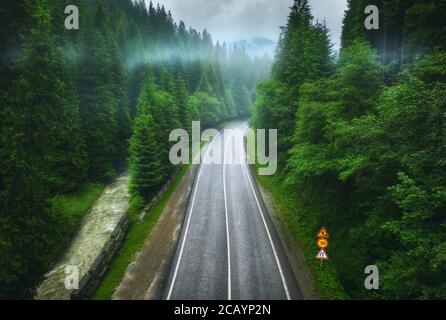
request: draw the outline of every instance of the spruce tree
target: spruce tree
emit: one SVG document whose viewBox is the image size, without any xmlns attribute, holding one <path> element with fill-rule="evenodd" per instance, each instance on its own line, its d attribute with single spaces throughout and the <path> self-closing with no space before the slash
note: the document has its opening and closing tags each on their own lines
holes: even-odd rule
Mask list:
<svg viewBox="0 0 446 320">
<path fill-rule="evenodd" d="M 159 143 L 156 141 L 155 126 L 152 117 L 144 114 L 136 118 L 133 129 L 133 134 L 130 143 L 130 174 L 131 178 L 130 183 L 130 188 L 132 196 L 137 199 L 134 204 L 141 204 L 141 199 L 145 202 L 155 195 L 163 181 L 164 175 Z M 133 208 L 136 209 L 143 209 L 141 208 Z"/>
<path fill-rule="evenodd" d="M 89 161 L 88 173 L 90 178 L 101 180 L 113 177 L 116 173 L 113 162 L 117 154 L 117 147 L 114 142 L 116 138 L 119 103 L 113 93 L 114 85 L 113 80 L 114 76 L 113 61 L 109 48 L 110 37 L 107 22 L 106 12 L 102 2 L 98 2 L 95 14 L 91 17 L 86 16 L 84 21 L 85 27 L 83 33 L 84 41 L 81 72 L 79 85 L 81 116 Z"/>
</svg>

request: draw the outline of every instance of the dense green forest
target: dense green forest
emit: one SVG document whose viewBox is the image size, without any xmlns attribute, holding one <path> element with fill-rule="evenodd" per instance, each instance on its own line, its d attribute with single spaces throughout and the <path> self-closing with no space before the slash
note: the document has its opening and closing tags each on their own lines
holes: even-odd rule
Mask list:
<svg viewBox="0 0 446 320">
<path fill-rule="evenodd" d="M 322 224 L 328 226 L 332 235 L 331 260 L 346 291 L 351 298 L 406 299 L 446 299 L 446 24 L 446 1 L 408 0 L 383 0 L 377 1 L 349 0 L 344 20 L 341 51 L 334 56 L 326 27 L 314 20 L 307 0 L 295 0 L 286 26 L 283 30 L 271 79 L 260 85 L 252 123 L 257 128 L 279 128 L 279 165 L 281 179 L 288 189 L 295 191 L 295 200 L 303 209 L 300 214 L 304 221 L 312 221 L 315 233 Z M 368 291 L 364 289 L 364 268 L 368 265 L 378 265 L 380 272 L 380 290 Z M 370 4 L 376 4 L 380 10 L 380 30 L 366 30 L 364 26 L 364 8 Z"/>
<path fill-rule="evenodd" d="M 136 212 L 153 196 L 174 171 L 168 159 L 170 130 L 177 128 L 190 128 L 192 120 L 201 120 L 203 128 L 231 119 L 249 116 L 257 82 L 269 76 L 271 61 L 267 57 L 252 59 L 240 47 L 229 48 L 224 44 L 214 43 L 206 30 L 199 32 L 186 26 L 184 22 L 175 23 L 169 11 L 163 7 L 142 1 L 120 0 L 99 1 L 93 0 L 66 1 L 56 0 L 10 0 L 2 3 L 0 10 L 0 77 L 1 89 L 0 114 L 0 297 L 30 298 L 43 275 L 67 245 L 79 222 L 69 215 L 62 214 L 54 204 L 60 196 L 78 192 L 88 183 L 106 183 L 129 168 L 131 176 L 131 209 Z M 64 26 L 66 5 L 78 5 L 80 13 L 80 30 L 66 30 Z"/>
<path fill-rule="evenodd" d="M 174 20 L 164 7 L 139 0 L 4 0 L 0 10 L 0 298 L 31 298 L 43 275 L 65 249 L 79 224 L 79 219 L 60 210 L 63 197 L 90 190 L 96 195 L 101 186 L 127 170 L 130 174 L 131 212 L 138 213 L 175 171 L 168 158 L 170 146 L 168 135 L 173 128 L 190 128 L 192 120 L 201 120 L 203 129 L 231 119 L 249 117 L 255 100 L 251 122 L 254 127 L 279 130 L 279 179 L 299 204 L 301 221 L 311 221 L 314 231 L 326 224 L 332 236 L 330 258 L 346 291 L 351 298 L 406 299 L 446 299 L 446 18 L 446 0 L 349 0 L 344 20 L 341 50 L 335 53 L 325 23 L 314 21 L 308 0 L 295 0 L 280 39 L 270 79 L 258 84 L 270 76 L 271 61 L 268 57 L 250 58 L 243 49 L 214 42 L 206 30 L 200 32 Z M 365 266 L 374 264 L 380 269 L 380 291 L 366 291 L 363 284 Z M 374 3 L 380 10 L 380 30 L 364 29 L 364 7 Z M 80 9 L 80 30 L 65 30 L 65 6 L 75 4 Z"/>
</svg>

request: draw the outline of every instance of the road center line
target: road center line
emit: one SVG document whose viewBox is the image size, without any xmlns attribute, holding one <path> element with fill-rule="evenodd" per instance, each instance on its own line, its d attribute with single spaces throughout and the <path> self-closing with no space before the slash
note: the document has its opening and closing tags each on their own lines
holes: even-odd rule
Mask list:
<svg viewBox="0 0 446 320">
<path fill-rule="evenodd" d="M 250 175 L 245 166 L 247 166 L 246 161 L 242 161 L 242 171 L 247 175 L 250 186 L 254 196 L 262 218 L 264 226 L 266 230 L 273 252 L 279 271 L 284 289 L 288 300 L 291 300 L 288 287 L 286 283 L 286 282 L 280 262 L 273 242 L 272 239 L 270 232 L 265 219 L 264 214 L 252 183 Z M 245 159 L 247 159 L 246 151 L 243 145 L 243 154 L 246 155 Z M 247 132 L 245 131 L 249 128 L 246 128 L 244 132 Z"/>
<path fill-rule="evenodd" d="M 210 145 L 208 147 L 204 158 L 202 161 L 198 177 L 193 196 L 188 219 L 185 232 L 182 243 L 180 251 L 179 256 L 175 269 L 172 281 L 167 298 L 168 301 L 169 299 L 170 301 L 173 290 L 177 276 L 179 267 L 180 265 L 183 252 L 187 236 L 190 224 L 196 197 L 198 188 L 204 165 L 211 149 L 216 139 L 214 138 Z"/>
<path fill-rule="evenodd" d="M 222 135 L 223 139 L 223 145 L 224 143 L 223 152 L 223 182 L 224 196 L 225 212 L 226 228 L 228 259 L 228 300 L 231 300 L 232 291 L 231 286 L 231 253 L 230 246 L 229 229 L 228 208 L 227 201 L 226 178 L 226 151 L 227 147 L 226 140 L 226 134 L 223 130 L 224 134 Z"/>
</svg>

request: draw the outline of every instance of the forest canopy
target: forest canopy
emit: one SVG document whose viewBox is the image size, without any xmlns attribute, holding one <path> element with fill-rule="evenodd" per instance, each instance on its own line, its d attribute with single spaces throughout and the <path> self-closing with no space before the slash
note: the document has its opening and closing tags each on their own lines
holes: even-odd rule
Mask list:
<svg viewBox="0 0 446 320">
<path fill-rule="evenodd" d="M 344 17 L 340 51 L 335 53 L 326 24 L 315 20 L 308 0 L 294 0 L 278 43 L 274 62 L 267 56 L 251 58 L 242 47 L 215 42 L 207 30 L 198 31 L 181 21 L 177 23 L 165 7 L 141 0 L 14 0 L 0 7 L 0 298 L 32 298 L 43 276 L 66 248 L 79 225 L 79 215 L 63 211 L 63 200 L 73 195 L 90 191 L 96 196 L 103 186 L 122 174 L 129 173 L 130 215 L 138 214 L 178 169 L 169 162 L 169 133 L 176 128 L 191 130 L 192 121 L 201 121 L 203 130 L 229 120 L 250 118 L 251 127 L 262 129 L 278 129 L 278 180 L 290 199 L 298 221 L 313 231 L 325 224 L 331 232 L 330 261 L 348 297 L 355 299 L 446 299 L 446 24 L 446 0 L 350 0 Z M 375 4 L 380 10 L 380 29 L 368 31 L 364 26 L 364 7 Z M 364 290 L 364 267 L 378 265 L 380 273 L 380 290 Z M 64 26 L 66 5 L 77 5 L 80 13 L 80 30 L 66 30 Z"/>
<path fill-rule="evenodd" d="M 128 169 L 130 173 L 131 211 L 137 212 L 152 198 L 175 170 L 168 160 L 170 131 L 177 128 L 189 129 L 193 120 L 202 121 L 203 129 L 223 121 L 250 115 L 257 82 L 268 77 L 272 58 L 264 57 L 250 58 L 241 47 L 229 47 L 223 43 L 215 43 L 208 32 L 187 28 L 184 22 L 175 22 L 167 9 L 151 2 L 124 0 L 17 0 L 0 7 L 0 39 L 0 77 L 1 89 L 0 114 L 0 297 L 30 298 L 43 275 L 68 244 L 80 221 L 61 213 L 52 199 L 78 192 L 89 183 L 107 183 Z M 67 5 L 77 5 L 80 13 L 80 30 L 67 30 L 64 26 Z"/>
<path fill-rule="evenodd" d="M 446 299 L 446 257 L 444 253 L 446 234 L 446 42 L 445 34 L 446 1 L 349 0 L 343 26 L 342 47 L 338 55 L 333 55 L 327 28 L 314 20 L 307 0 L 295 0 L 282 34 L 271 79 L 260 85 L 251 123 L 258 128 L 279 128 L 279 159 L 280 181 L 292 192 L 300 221 L 311 221 L 311 229 L 317 230 L 322 224 L 330 228 L 334 243 L 331 258 L 343 286 L 350 297 L 356 299 Z M 364 268 L 368 265 L 377 265 L 380 271 L 380 290 L 368 291 L 364 289 Z M 364 8 L 372 3 L 380 9 L 380 30 L 366 30 L 364 26 Z"/>
</svg>

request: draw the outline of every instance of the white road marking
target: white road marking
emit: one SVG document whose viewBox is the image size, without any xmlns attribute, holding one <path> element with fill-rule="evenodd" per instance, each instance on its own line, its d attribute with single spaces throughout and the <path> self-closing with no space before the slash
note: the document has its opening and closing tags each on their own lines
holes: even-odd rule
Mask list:
<svg viewBox="0 0 446 320">
<path fill-rule="evenodd" d="M 172 294 L 181 261 L 190 224 L 194 206 L 198 188 L 204 165 L 211 149 L 216 139 L 213 139 L 212 143 L 209 145 L 202 163 L 200 169 L 198 177 L 193 196 L 186 228 L 181 247 L 178 260 L 175 269 L 172 281 L 167 298 L 167 301 L 171 299 Z M 242 171 L 247 177 L 258 207 L 261 214 L 262 220 L 268 236 L 279 271 L 284 289 L 288 300 L 291 300 L 289 291 L 275 247 L 261 207 L 250 176 L 245 166 L 247 165 L 245 161 L 242 162 Z M 226 172 L 225 168 L 226 150 L 226 139 L 224 139 L 224 150 L 223 173 L 224 194 L 225 206 L 226 229 L 228 254 L 228 299 L 231 300 L 231 274 L 230 251 L 229 231 L 228 214 L 226 187 Z M 246 154 L 244 146 L 242 150 L 244 156 Z M 220 134 L 221 139 L 222 135 Z"/>
<path fill-rule="evenodd" d="M 274 245 L 272 239 L 270 232 L 265 219 L 263 211 L 260 204 L 251 180 L 251 178 L 245 167 L 247 165 L 245 160 L 242 164 L 242 170 L 244 173 L 248 178 L 249 183 L 254 196 L 262 218 L 263 222 L 265 228 L 271 245 L 276 262 L 278 267 L 282 282 L 286 295 L 288 300 L 291 300 L 288 287 L 286 283 L 286 282 L 280 262 Z M 246 152 L 244 146 L 243 149 L 243 153 L 245 154 Z M 245 131 L 245 133 L 247 129 L 246 127 Z"/>
<path fill-rule="evenodd" d="M 201 176 L 202 176 L 202 171 L 205 164 L 210 151 L 216 139 L 214 138 L 209 146 L 208 145 L 204 159 L 202 159 L 202 164 L 201 164 L 199 173 L 193 196 L 188 219 L 184 236 L 180 251 L 178 260 L 175 269 L 172 281 L 167 298 L 168 301 L 169 299 L 170 301 L 173 290 L 177 276 L 179 267 L 180 265 L 183 252 L 187 236 L 190 224 L 196 197 L 197 192 Z"/>
<path fill-rule="evenodd" d="M 226 137 L 225 132 L 222 137 L 223 137 L 224 148 L 223 153 L 224 151 L 223 160 L 223 178 L 224 198 L 225 210 L 226 228 L 228 259 L 228 300 L 231 300 L 232 291 L 231 286 L 231 256 L 230 243 L 229 232 L 228 211 L 227 199 L 226 182 L 226 152 L 227 146 L 226 141 Z"/>
</svg>

